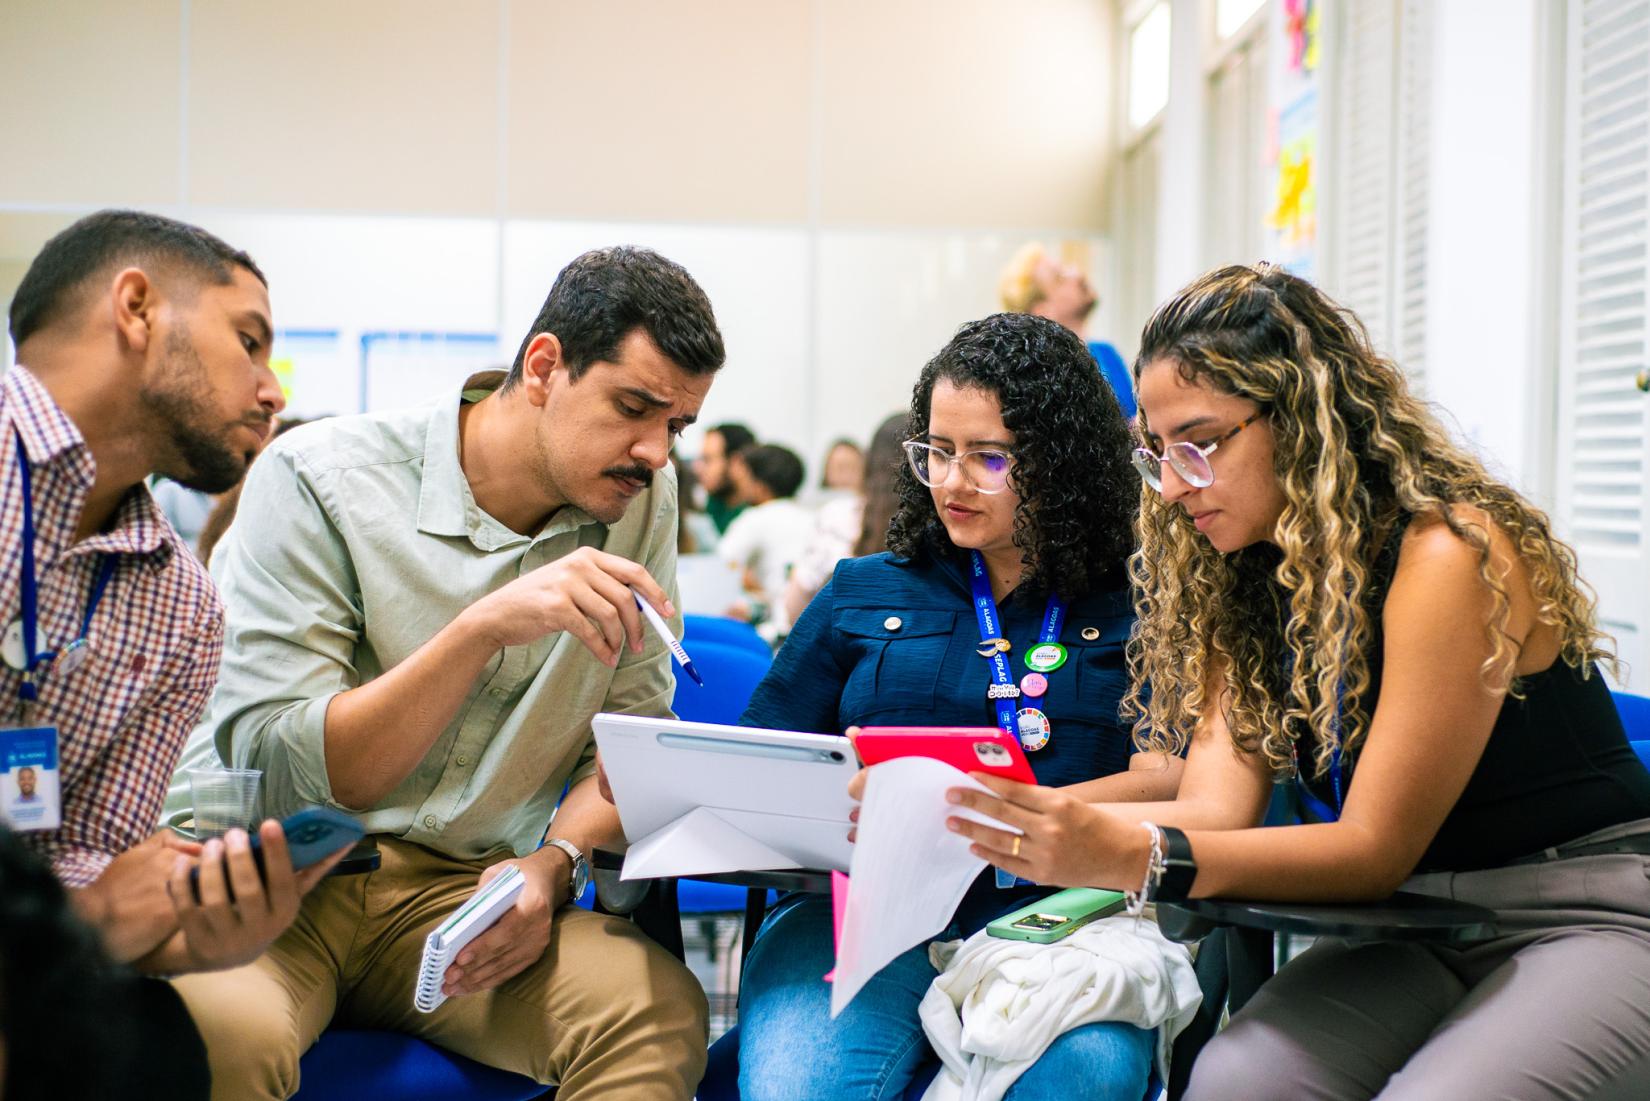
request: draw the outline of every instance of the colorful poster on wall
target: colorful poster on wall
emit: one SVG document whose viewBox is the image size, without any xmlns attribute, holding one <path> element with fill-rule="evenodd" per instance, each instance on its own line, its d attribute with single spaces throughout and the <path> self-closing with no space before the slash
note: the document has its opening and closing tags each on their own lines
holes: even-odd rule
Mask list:
<svg viewBox="0 0 1650 1101">
<path fill-rule="evenodd" d="M 285 415 L 290 418 L 309 418 L 357 411 L 358 368 L 336 329 L 282 329 L 277 332 L 270 365 L 280 383 L 286 400 Z"/>
<path fill-rule="evenodd" d="M 1319 85 L 1320 3 L 1316 0 L 1285 0 L 1274 9 L 1270 122 L 1268 173 L 1273 185 L 1267 222 L 1268 257 L 1307 279 L 1315 276 L 1318 254 L 1318 197 L 1321 120 Z"/>
</svg>

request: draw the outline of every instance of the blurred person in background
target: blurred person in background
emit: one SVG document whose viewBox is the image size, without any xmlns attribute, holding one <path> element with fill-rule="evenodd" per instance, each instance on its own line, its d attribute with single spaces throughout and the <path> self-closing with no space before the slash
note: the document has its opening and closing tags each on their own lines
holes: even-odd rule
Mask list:
<svg viewBox="0 0 1650 1101">
<path fill-rule="evenodd" d="M 1061 257 L 1053 256 L 1041 242 L 1029 242 L 1019 250 L 1004 269 L 999 284 L 999 296 L 1004 311 L 1046 317 L 1059 323 L 1085 339 L 1088 320 L 1100 302 L 1082 265 L 1075 258 L 1075 248 L 1069 244 L 1063 248 Z M 1125 418 L 1134 418 L 1137 406 L 1129 371 L 1120 354 L 1111 343 L 1100 340 L 1087 340 L 1088 349 L 1116 395 Z"/>
<path fill-rule="evenodd" d="M 828 501 L 819 509 L 810 543 L 793 566 L 782 600 L 773 615 L 787 626 L 796 621 L 808 603 L 831 576 L 839 560 L 878 553 L 886 549 L 887 528 L 898 505 L 896 479 L 903 460 L 902 443 L 905 438 L 906 414 L 900 413 L 886 418 L 875 432 L 863 459 L 863 477 L 859 491 L 852 496 Z"/>
<path fill-rule="evenodd" d="M 200 537 L 219 497 L 187 487 L 172 479 L 157 479 L 151 487 L 151 493 L 157 505 L 184 541 L 192 547 L 198 547 Z"/>
<path fill-rule="evenodd" d="M 672 448 L 670 460 L 677 477 L 679 507 L 678 556 L 707 554 L 713 550 L 719 538 L 719 533 L 707 513 L 697 505 L 699 487 L 693 471 L 693 464 L 683 459 L 677 449 Z"/>
<path fill-rule="evenodd" d="M 200 528 L 196 545 L 197 553 L 202 562 L 209 565 L 213 549 L 222 538 L 235 518 L 245 481 L 244 477 L 241 482 L 217 497 L 215 502 Z M 277 418 L 271 439 L 312 421 L 326 419 L 324 416 L 315 418 Z"/>
<path fill-rule="evenodd" d="M 822 488 L 857 493 L 861 489 L 865 472 L 865 454 L 855 441 L 844 437 L 833 442 L 827 451 L 821 482 Z"/>
<path fill-rule="evenodd" d="M 745 506 L 737 502 L 735 487 L 730 477 L 729 461 L 734 454 L 756 443 L 756 437 L 745 425 L 737 423 L 725 423 L 708 428 L 704 434 L 699 455 L 691 464 L 692 471 L 705 492 L 704 508 L 714 524 L 717 535 L 725 533 L 733 520 Z"/>
<path fill-rule="evenodd" d="M 771 643 L 785 623 L 775 620 L 771 614 L 781 601 L 790 569 L 806 548 L 814 528 L 814 513 L 794 499 L 806 475 L 800 457 L 781 445 L 753 445 L 738 452 L 729 463 L 729 474 L 735 488 L 733 499 L 744 509 L 726 529 L 716 551 L 721 558 L 745 572 L 746 587 L 755 602 L 730 608 L 728 615 L 758 623 Z"/>
</svg>

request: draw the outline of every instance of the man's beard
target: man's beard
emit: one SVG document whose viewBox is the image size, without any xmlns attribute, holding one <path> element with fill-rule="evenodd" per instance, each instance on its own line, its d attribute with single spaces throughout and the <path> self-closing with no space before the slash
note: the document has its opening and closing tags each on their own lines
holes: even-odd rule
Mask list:
<svg viewBox="0 0 1650 1101">
<path fill-rule="evenodd" d="M 139 391 L 139 403 L 151 419 L 166 433 L 172 452 L 172 460 L 158 472 L 190 489 L 215 494 L 229 490 L 242 479 L 254 453 L 229 444 L 228 435 L 234 428 L 257 421 L 256 415 L 212 428 L 215 414 L 206 397 L 211 392 L 205 369 L 193 347 L 186 327 L 180 326 L 168 335 L 162 354 L 163 373 L 157 385 Z M 263 423 L 268 423 L 268 416 L 261 414 Z"/>
</svg>

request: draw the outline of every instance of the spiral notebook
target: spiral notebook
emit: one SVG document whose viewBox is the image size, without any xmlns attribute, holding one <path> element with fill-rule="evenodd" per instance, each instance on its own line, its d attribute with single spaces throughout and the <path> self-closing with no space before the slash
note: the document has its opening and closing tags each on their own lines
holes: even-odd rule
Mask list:
<svg viewBox="0 0 1650 1101">
<path fill-rule="evenodd" d="M 448 998 L 441 989 L 444 974 L 460 951 L 474 939 L 497 922 L 507 909 L 515 903 L 525 885 L 525 878 L 517 866 L 511 865 L 477 892 L 426 938 L 414 1000 L 415 1007 L 423 1013 L 433 1012 Z"/>
</svg>

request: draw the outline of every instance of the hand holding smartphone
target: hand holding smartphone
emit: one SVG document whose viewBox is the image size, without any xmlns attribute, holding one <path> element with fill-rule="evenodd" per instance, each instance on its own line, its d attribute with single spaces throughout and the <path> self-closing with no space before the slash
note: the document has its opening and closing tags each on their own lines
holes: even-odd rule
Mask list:
<svg viewBox="0 0 1650 1101">
<path fill-rule="evenodd" d="M 355 844 L 364 836 L 364 830 L 354 818 L 328 807 L 316 806 L 300 810 L 282 820 L 281 827 L 286 839 L 293 871 L 301 871 L 319 862 L 343 847 Z M 248 832 L 251 852 L 261 879 L 267 884 L 268 880 L 259 832 L 254 829 Z M 195 900 L 199 902 L 199 865 L 190 869 L 190 886 Z"/>
</svg>

